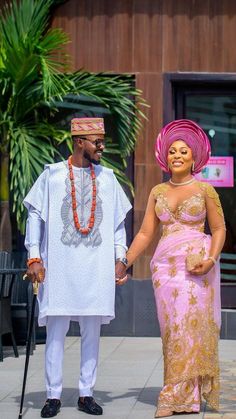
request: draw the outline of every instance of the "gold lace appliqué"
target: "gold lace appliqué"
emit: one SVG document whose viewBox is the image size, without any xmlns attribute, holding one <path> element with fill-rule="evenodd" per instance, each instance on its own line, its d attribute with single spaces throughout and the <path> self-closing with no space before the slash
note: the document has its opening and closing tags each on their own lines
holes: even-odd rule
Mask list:
<svg viewBox="0 0 236 419">
<path fill-rule="evenodd" d="M 185 382 L 197 377 L 201 382 L 202 391 L 204 397 L 214 409 L 218 410 L 219 400 L 219 377 L 218 354 L 218 346 L 219 330 L 214 320 L 213 313 L 211 291 L 206 298 L 204 311 L 198 307 L 196 298 L 190 288 L 190 298 L 188 310 L 178 324 L 174 321 L 170 321 L 169 311 L 166 303 L 162 300 L 163 319 L 165 320 L 164 331 L 162 335 L 164 359 L 164 385 L 175 384 L 179 382 Z"/>
<path fill-rule="evenodd" d="M 153 195 L 155 199 L 156 199 L 159 194 L 163 194 L 167 191 L 169 187 L 167 183 L 161 183 L 163 184 L 156 185 L 152 190 Z"/>
<path fill-rule="evenodd" d="M 198 182 L 200 188 L 205 191 L 208 196 L 209 197 L 214 200 L 217 207 L 217 213 L 223 217 L 224 217 L 223 211 L 219 197 L 218 193 L 216 191 L 213 186 L 207 183 L 202 182 Z"/>
</svg>

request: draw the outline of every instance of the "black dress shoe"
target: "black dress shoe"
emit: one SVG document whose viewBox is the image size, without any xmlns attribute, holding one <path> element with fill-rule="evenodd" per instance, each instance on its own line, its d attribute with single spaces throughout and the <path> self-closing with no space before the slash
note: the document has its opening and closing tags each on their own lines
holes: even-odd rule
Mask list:
<svg viewBox="0 0 236 419">
<path fill-rule="evenodd" d="M 59 399 L 47 399 L 41 411 L 41 417 L 44 418 L 50 418 L 55 416 L 59 413 L 61 405 L 61 403 Z"/>
<path fill-rule="evenodd" d="M 103 410 L 101 406 L 98 405 L 95 401 L 93 397 L 92 397 L 87 396 L 82 398 L 80 397 L 78 401 L 78 409 L 86 413 L 93 415 L 101 415 L 103 414 Z"/>
</svg>

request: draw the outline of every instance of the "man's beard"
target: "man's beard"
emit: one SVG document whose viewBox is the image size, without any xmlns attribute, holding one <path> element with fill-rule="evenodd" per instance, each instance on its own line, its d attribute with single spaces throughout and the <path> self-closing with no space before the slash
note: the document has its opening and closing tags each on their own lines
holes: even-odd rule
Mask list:
<svg viewBox="0 0 236 419">
<path fill-rule="evenodd" d="M 83 155 L 85 159 L 86 159 L 91 163 L 96 164 L 94 165 L 99 165 L 100 163 L 100 161 L 99 160 L 95 160 L 91 158 L 89 154 L 85 151 L 84 150 L 84 155 Z"/>
</svg>

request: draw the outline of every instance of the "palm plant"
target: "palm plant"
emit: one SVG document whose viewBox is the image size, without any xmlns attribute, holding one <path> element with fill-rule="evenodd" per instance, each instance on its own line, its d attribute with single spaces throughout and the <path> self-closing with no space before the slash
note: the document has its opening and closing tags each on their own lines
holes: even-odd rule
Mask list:
<svg viewBox="0 0 236 419">
<path fill-rule="evenodd" d="M 18 228 L 23 230 L 25 217 L 22 201 L 33 182 L 41 172 L 45 163 L 53 162 L 58 151 L 58 145 L 64 142 L 70 147 L 71 145 L 69 132 L 61 127 L 56 118 L 57 112 L 64 108 L 84 110 L 84 98 L 89 97 L 92 102 L 100 104 L 101 111 L 110 113 L 115 117 L 117 124 L 117 138 L 109 144 L 103 159 L 103 164 L 113 168 L 119 180 L 132 186 L 124 174 L 126 159 L 134 149 L 137 133 L 141 126 L 141 117 L 144 117 L 139 105 L 145 105 L 140 92 L 133 86 L 131 78 L 127 75 L 122 77 L 105 74 L 95 74 L 80 70 L 73 73 L 69 72 L 68 59 L 63 50 L 64 46 L 68 41 L 68 37 L 62 30 L 49 28 L 49 21 L 52 7 L 57 0 L 14 0 L 3 8 L 0 18 L 0 154 L 1 158 L 0 187 L 1 214 L 0 237 L 0 250 L 10 250 L 11 240 L 9 217 L 9 195 L 11 190 L 12 202 L 12 210 L 16 217 Z"/>
</svg>

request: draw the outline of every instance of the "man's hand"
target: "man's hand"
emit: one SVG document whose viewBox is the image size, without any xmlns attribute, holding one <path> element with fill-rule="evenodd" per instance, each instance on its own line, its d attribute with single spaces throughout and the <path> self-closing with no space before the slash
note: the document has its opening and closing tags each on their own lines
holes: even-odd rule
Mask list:
<svg viewBox="0 0 236 419">
<path fill-rule="evenodd" d="M 115 272 L 116 284 L 118 285 L 122 285 L 127 282 L 128 278 L 127 274 L 126 273 L 126 267 L 121 261 L 117 261 L 115 267 Z"/>
<path fill-rule="evenodd" d="M 45 275 L 45 268 L 44 268 L 42 263 L 40 262 L 35 262 L 31 264 L 27 270 L 26 274 L 30 281 L 34 283 L 35 282 L 41 283 L 44 281 Z"/>
</svg>

